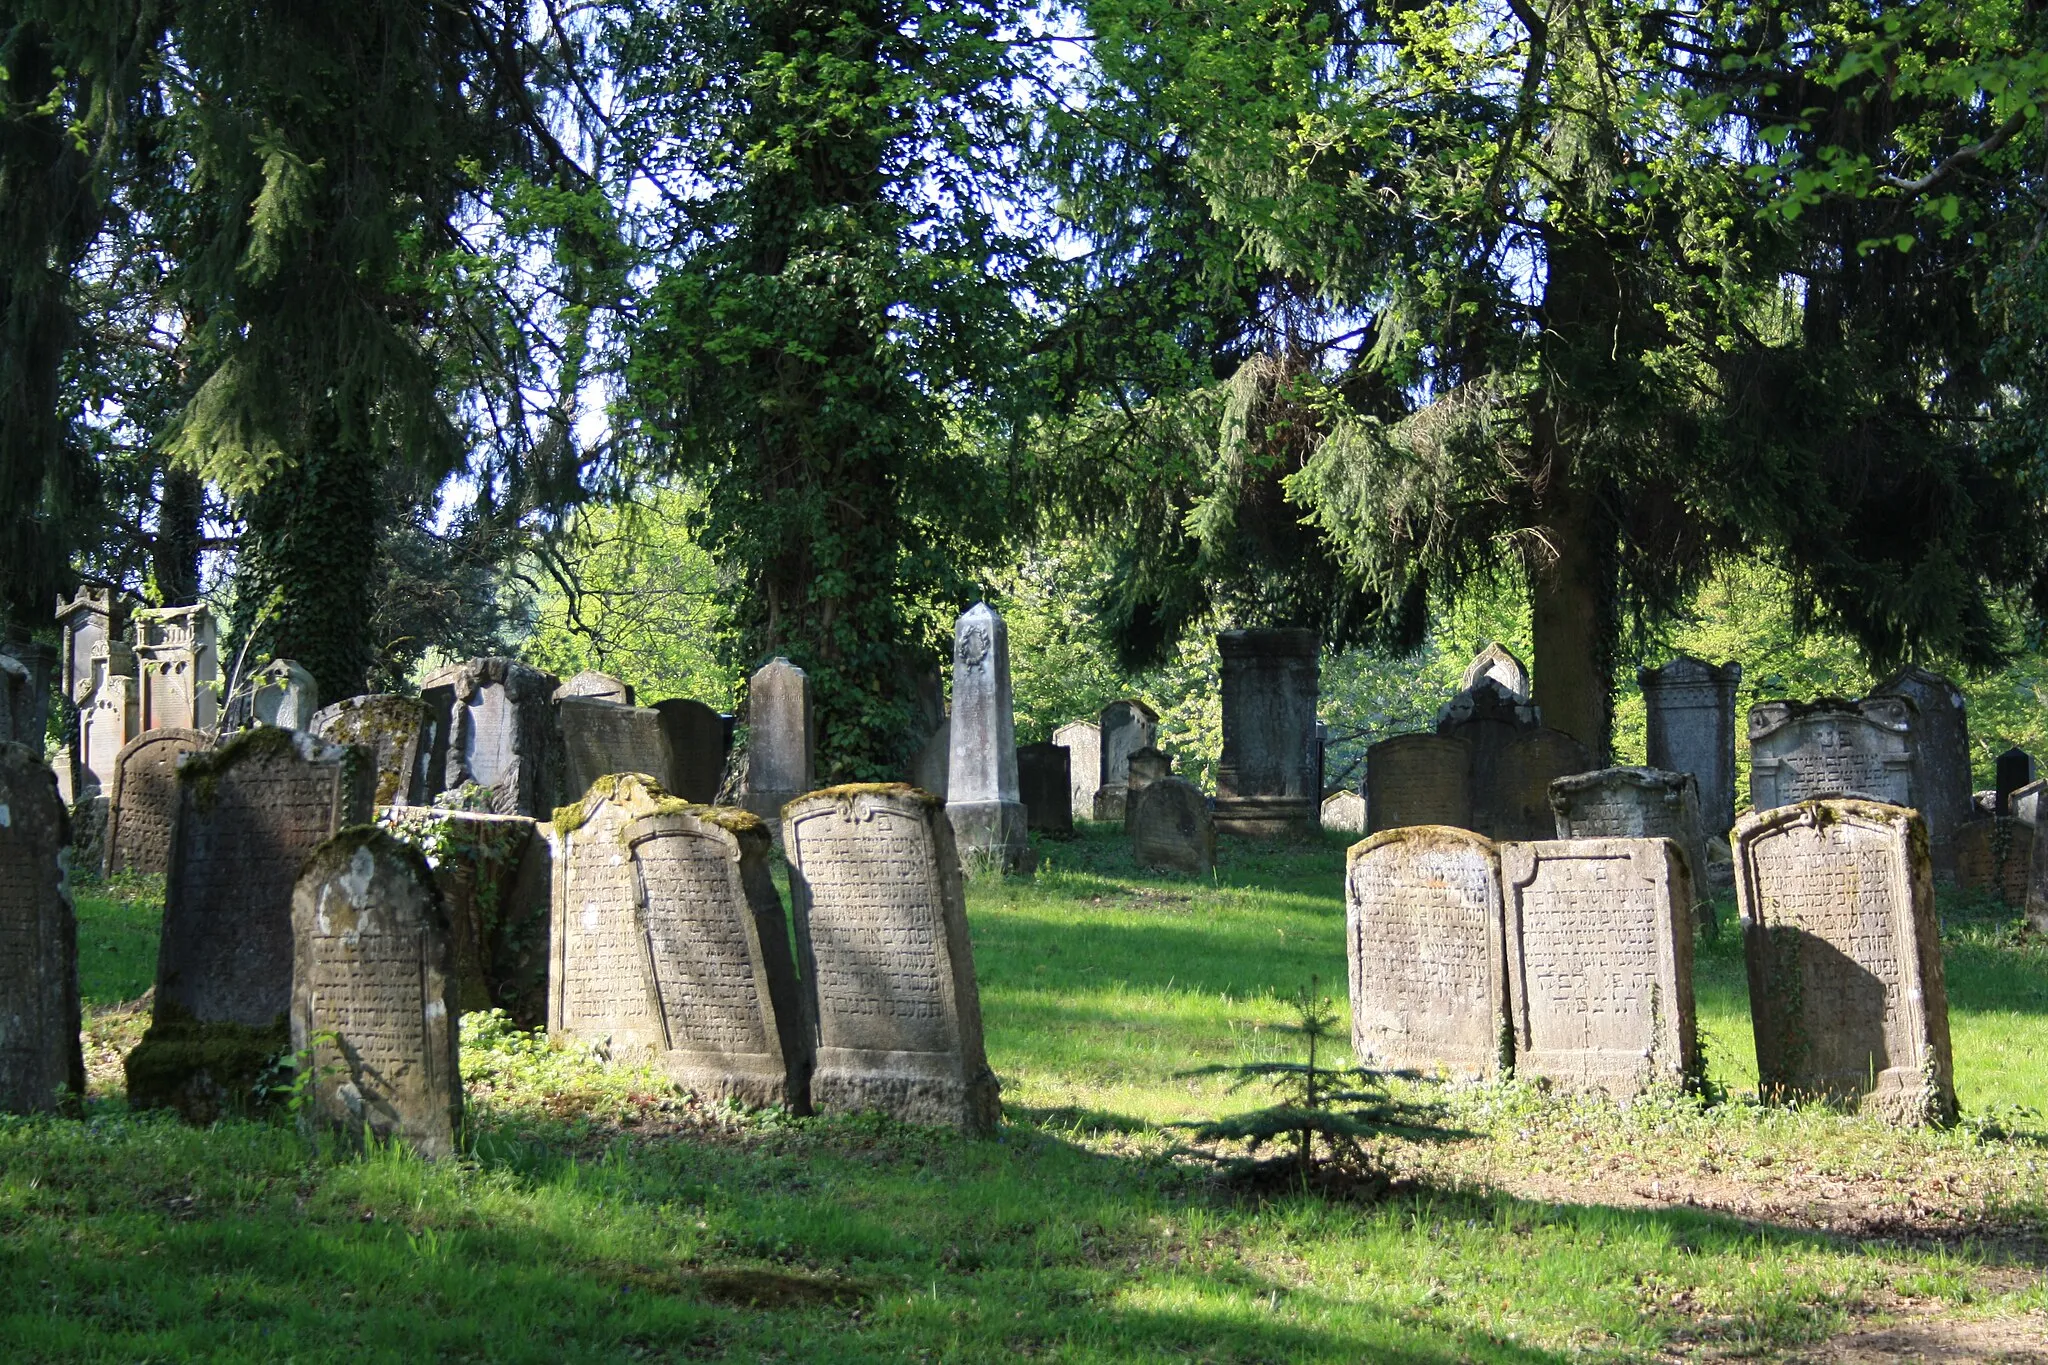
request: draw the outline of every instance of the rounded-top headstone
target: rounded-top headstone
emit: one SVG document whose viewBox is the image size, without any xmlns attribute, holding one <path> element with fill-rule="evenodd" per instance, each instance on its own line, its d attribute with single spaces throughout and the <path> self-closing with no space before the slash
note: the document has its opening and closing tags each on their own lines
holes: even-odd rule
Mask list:
<svg viewBox="0 0 2048 1365">
<path fill-rule="evenodd" d="M 1129 791 L 1126 820 L 1134 858 L 1142 866 L 1200 876 L 1211 873 L 1215 862 L 1215 825 L 1206 795 L 1184 779 L 1163 775 Z"/>
<path fill-rule="evenodd" d="M 108 876 L 126 872 L 158 876 L 167 873 L 172 821 L 178 798 L 177 765 L 188 754 L 211 748 L 212 736 L 191 729 L 163 729 L 146 732 L 123 746 L 115 763 L 107 813 L 103 871 Z"/>
<path fill-rule="evenodd" d="M 635 701 L 634 688 L 615 676 L 597 670 L 586 670 L 571 677 L 555 691 L 553 698 L 580 697 L 632 706 Z"/>
</svg>

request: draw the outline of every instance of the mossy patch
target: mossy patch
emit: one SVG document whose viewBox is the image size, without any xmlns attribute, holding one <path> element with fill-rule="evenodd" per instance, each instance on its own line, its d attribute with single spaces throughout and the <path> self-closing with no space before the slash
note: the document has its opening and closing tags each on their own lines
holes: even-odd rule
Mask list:
<svg viewBox="0 0 2048 1365">
<path fill-rule="evenodd" d="M 581 801 L 555 809 L 551 822 L 557 834 L 566 837 L 589 822 L 601 804 L 609 804 L 620 808 L 629 816 L 669 813 L 664 806 L 689 810 L 691 805 L 672 796 L 650 775 L 638 773 L 607 774 L 594 781 Z"/>
<path fill-rule="evenodd" d="M 797 799 L 805 800 L 817 797 L 833 797 L 845 801 L 864 795 L 884 796 L 913 801 L 935 811 L 945 804 L 939 797 L 906 783 L 889 783 L 862 783 L 844 784 L 809 793 Z"/>
<path fill-rule="evenodd" d="M 225 1021 L 199 1021 L 174 1003 L 158 1000 L 152 1025 L 125 1061 L 129 1105 L 135 1109 L 172 1107 L 189 1121 L 203 1125 L 223 1116 L 256 1114 L 274 1108 L 278 1098 L 266 1082 L 290 1055 L 289 1023 L 282 1013 L 268 1025 L 258 1027 Z"/>
</svg>

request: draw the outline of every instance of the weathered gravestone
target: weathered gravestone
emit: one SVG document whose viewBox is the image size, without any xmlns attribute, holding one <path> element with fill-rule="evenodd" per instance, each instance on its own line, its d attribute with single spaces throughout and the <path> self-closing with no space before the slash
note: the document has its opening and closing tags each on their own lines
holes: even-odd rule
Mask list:
<svg viewBox="0 0 2048 1365">
<path fill-rule="evenodd" d="M 662 1049 L 665 1037 L 649 973 L 646 936 L 640 920 L 638 880 L 626 839 L 626 828 L 638 817 L 658 813 L 668 795 L 643 776 L 627 772 L 595 781 L 577 804 L 557 810 L 549 832 L 554 840 L 548 1027 L 551 1035 L 601 1045 L 615 1055 L 650 1055 Z"/>
<path fill-rule="evenodd" d="M 267 663 L 252 676 L 246 705 L 248 722 L 309 731 L 318 708 L 318 687 L 312 674 L 292 660 L 278 659 Z"/>
<path fill-rule="evenodd" d="M 1686 1088 L 1698 1083 L 1699 1063 L 1692 981 L 1693 893 L 1686 857 L 1675 842 L 1664 838 L 1613 838 L 1513 843 L 1500 847 L 1507 964 L 1516 1074 L 1601 1090 L 1622 1099 L 1654 1087 Z"/>
<path fill-rule="evenodd" d="M 704 703 L 688 699 L 667 699 L 653 704 L 668 745 L 670 766 L 666 773 L 654 773 L 669 791 L 681 799 L 702 805 L 715 801 L 723 777 L 728 753 L 728 732 L 724 717 Z"/>
<path fill-rule="evenodd" d="M 2035 765 L 2032 756 L 2022 749 L 2012 747 L 1998 755 L 1995 761 L 1996 814 L 2012 816 L 2012 795 L 2035 781 Z"/>
<path fill-rule="evenodd" d="M 1528 669 L 1516 655 L 1499 642 L 1490 642 L 1468 665 L 1461 678 L 1459 691 L 1470 691 L 1483 680 L 1489 680 L 1520 703 L 1530 701 L 1531 691 Z"/>
<path fill-rule="evenodd" d="M 1589 751 L 1573 737 L 1542 726 L 1519 731 L 1495 754 L 1495 767 L 1474 772 L 1473 803 L 1476 827 L 1497 841 L 1549 839 L 1555 831 L 1555 815 L 1550 802 L 1551 786 L 1557 779 L 1591 770 L 1594 765 Z"/>
<path fill-rule="evenodd" d="M 669 803 L 661 811 L 635 818 L 624 831 L 637 879 L 640 920 L 650 976 L 651 998 L 662 1033 L 660 1063 L 675 1083 L 712 1099 L 732 1099 L 753 1107 L 781 1105 L 798 1114 L 808 1113 L 813 1044 L 790 949 L 787 921 L 767 864 L 772 841 L 759 818 L 739 809 Z"/>
<path fill-rule="evenodd" d="M 977 603 L 956 621 L 948 783 L 944 806 L 962 857 L 1008 870 L 1022 869 L 1029 861 L 1026 809 L 1020 799 L 1006 627 L 999 614 L 985 603 Z"/>
<path fill-rule="evenodd" d="M 1902 806 L 1914 805 L 1913 762 L 1909 749 L 1910 703 L 1893 699 L 1874 716 L 1840 700 L 1824 699 L 1813 703 L 1769 702 L 1751 708 L 1749 734 L 1752 757 L 1751 805 L 1760 812 L 1814 798 L 1848 795 Z"/>
<path fill-rule="evenodd" d="M 173 817 L 178 801 L 178 763 L 188 754 L 211 748 L 211 737 L 193 729 L 164 729 L 144 733 L 123 748 L 116 762 L 107 810 L 103 869 L 106 876 L 127 872 L 161 876 L 168 871 Z"/>
<path fill-rule="evenodd" d="M 1062 726 L 1054 731 L 1052 743 L 1069 749 L 1070 808 L 1072 819 L 1094 819 L 1097 794 L 1101 784 L 1101 733 L 1098 724 L 1092 721 L 1075 721 Z"/>
<path fill-rule="evenodd" d="M 84 585 L 69 602 L 59 597 L 55 613 L 60 642 L 59 689 L 64 697 L 80 707 L 92 696 L 117 644 L 124 653 L 128 647 L 121 643 L 130 607 L 130 600 L 108 588 Z M 127 653 L 127 672 L 133 676 L 133 653 Z"/>
<path fill-rule="evenodd" d="M 1220 632 L 1222 749 L 1216 775 L 1216 824 L 1221 832 L 1267 838 L 1315 829 L 1321 794 L 1316 741 L 1319 639 L 1313 630 L 1280 628 L 1236 630 Z"/>
<path fill-rule="evenodd" d="M 802 669 L 779 655 L 753 674 L 749 682 L 747 773 L 744 805 L 778 830 L 782 806 L 815 786 L 813 759 L 813 720 L 808 680 Z"/>
<path fill-rule="evenodd" d="M 1131 838 L 1134 858 L 1141 866 L 1205 876 L 1214 869 L 1216 828 L 1206 795 L 1193 784 L 1177 777 L 1163 776 L 1128 792 L 1125 824 Z"/>
<path fill-rule="evenodd" d="M 1158 719 L 1151 707 L 1135 698 L 1110 702 L 1099 714 L 1097 723 L 1099 768 L 1092 818 L 1104 821 L 1120 821 L 1124 818 L 1128 784 L 1128 764 L 1132 754 L 1155 746 L 1158 734 Z"/>
<path fill-rule="evenodd" d="M 812 992 L 817 1048 L 811 1091 L 813 1105 L 823 1113 L 878 1109 L 904 1120 L 953 1126 L 974 1135 L 990 1133 L 1001 1117 L 997 1081 L 986 1061 L 972 952 L 951 828 L 937 802 L 905 786 L 854 786 L 817 792 L 791 804 L 785 815 L 785 845 L 791 861 L 791 894 L 802 973 Z"/>
<path fill-rule="evenodd" d="M 1408 826 L 1372 834 L 1349 850 L 1346 875 L 1347 941 L 1354 1052 L 1361 1061 L 1397 1069 L 1442 1070 L 1457 1076 L 1493 1077 L 1511 1062 L 1499 857 L 1493 842 L 1472 832 L 1441 826 Z"/>
<path fill-rule="evenodd" d="M 58 1108 L 65 1095 L 81 1096 L 85 1088 L 75 920 L 62 857 L 70 841 L 66 812 L 58 796 L 55 774 L 27 745 L 0 742 L 0 1113 L 37 1113 Z"/>
<path fill-rule="evenodd" d="M 911 770 L 910 784 L 943 800 L 947 794 L 950 760 L 951 732 L 950 718 L 945 718 L 929 733 L 913 759 Z"/>
<path fill-rule="evenodd" d="M 93 795 L 110 794 L 122 749 L 140 732 L 139 683 L 134 676 L 111 672 L 102 676 L 91 698 L 80 711 L 79 767 L 81 775 L 75 798 L 81 802 Z"/>
<path fill-rule="evenodd" d="M 330 743 L 354 746 L 370 752 L 376 775 L 373 799 L 375 806 L 424 805 L 434 793 L 429 793 L 421 746 L 426 707 L 416 699 L 390 694 L 366 694 L 328 705 L 313 714 L 309 728 L 313 734 Z"/>
<path fill-rule="evenodd" d="M 483 789 L 483 801 L 496 813 L 545 816 L 556 806 L 564 780 L 562 746 L 552 698 L 559 684 L 552 675 L 505 657 L 477 658 L 441 671 L 427 680 L 421 695 L 428 714 L 422 741 L 428 750 L 426 786 L 430 800 L 472 785 Z"/>
<path fill-rule="evenodd" d="M 314 850 L 296 882 L 292 898 L 291 1039 L 306 1102 L 300 1122 L 310 1136 L 331 1136 L 345 1145 L 396 1140 L 424 1159 L 443 1159 L 454 1155 L 462 1105 L 458 1033 L 459 1005 L 449 925 L 429 870 L 418 851 L 373 825 L 347 829 Z"/>
<path fill-rule="evenodd" d="M 1708 895 L 1709 855 L 1700 812 L 1696 782 L 1692 774 L 1642 767 L 1620 767 L 1561 777 L 1551 783 L 1550 796 L 1557 839 L 1668 838 L 1678 844 L 1687 859 L 1698 914 L 1709 923 L 1714 910 Z"/>
<path fill-rule="evenodd" d="M 294 884 L 307 855 L 341 829 L 369 820 L 372 771 L 365 755 L 300 732 L 266 727 L 248 731 L 213 750 L 189 755 L 180 766 L 151 1027 L 126 1060 L 129 1102 L 137 1108 L 171 1106 L 198 1124 L 259 1102 L 254 1085 L 287 1046 L 293 953 L 291 911 Z"/>
<path fill-rule="evenodd" d="M 1364 834 L 1366 811 L 1364 798 L 1355 791 L 1339 791 L 1329 795 L 1322 801 L 1320 821 L 1323 830 L 1354 834 Z"/>
<path fill-rule="evenodd" d="M 2035 827 L 2008 816 L 1981 816 L 1958 827 L 1952 835 L 1956 885 L 1962 890 L 1993 894 L 2009 906 L 2025 905 L 2036 834 Z"/>
<path fill-rule="evenodd" d="M 1375 833 L 1396 828 L 1435 825 L 1470 828 L 1472 817 L 1468 784 L 1470 753 L 1462 740 L 1418 733 L 1395 736 L 1372 745 L 1367 751 L 1365 775 L 1367 832 Z"/>
<path fill-rule="evenodd" d="M 1126 788 L 1127 798 L 1154 782 L 1173 775 L 1174 761 L 1173 757 L 1153 747 L 1148 747 L 1129 754 L 1126 765 Z"/>
<path fill-rule="evenodd" d="M 1718 667 L 1689 656 L 1681 656 L 1658 668 L 1639 669 L 1638 678 L 1645 699 L 1647 760 L 1650 768 L 1691 774 L 1698 785 L 1698 797 L 1705 834 L 1719 837 L 1733 826 L 1736 802 L 1737 697 L 1742 674 L 1741 664 L 1729 661 Z"/>
<path fill-rule="evenodd" d="M 1028 828 L 1058 835 L 1073 833 L 1071 752 L 1063 746 L 1051 742 L 1018 747 L 1016 754 L 1020 797 L 1026 809 Z"/>
<path fill-rule="evenodd" d="M 566 794 L 578 799 L 594 782 L 607 775 L 629 772 L 645 774 L 659 784 L 673 767 L 673 754 L 658 711 L 588 697 L 566 696 L 556 702 L 565 762 Z"/>
<path fill-rule="evenodd" d="M 1813 1097 L 1860 1107 L 1898 1122 L 1948 1122 L 1955 1113 L 1946 994 L 1923 823 L 1916 812 L 1891 805 L 1845 799 L 1808 801 L 1755 812 L 1739 820 L 1732 837 L 1762 1094 L 1787 1098 Z"/>
<path fill-rule="evenodd" d="M 502 1009 L 520 1029 L 546 1027 L 552 888 L 552 848 L 531 817 L 419 807 L 391 807 L 380 814 L 380 824 L 421 852 L 431 869 L 448 918 L 461 1012 Z"/>
<path fill-rule="evenodd" d="M 573 697 L 609 702 L 631 707 L 635 704 L 635 693 L 632 686 L 609 674 L 593 670 L 586 670 L 575 675 L 559 686 L 554 695 L 556 700 Z"/>
<path fill-rule="evenodd" d="M 1908 750 L 1912 762 L 1911 803 L 1925 819 L 1936 878 L 1951 878 L 1955 871 L 1954 834 L 1960 825 L 1974 816 L 1971 804 L 1973 786 L 1965 697 L 1950 679 L 1915 665 L 1908 665 L 1872 689 L 1859 706 L 1881 724 L 1903 718 L 1910 726 Z M 1885 701 L 1902 698 L 1911 705 L 1902 712 L 1884 707 Z"/>
<path fill-rule="evenodd" d="M 134 613 L 137 640 L 134 649 L 139 669 L 140 729 L 179 728 L 212 731 L 218 722 L 218 658 L 215 623 L 208 607 L 200 606 L 148 609 Z"/>
<path fill-rule="evenodd" d="M 24 639 L 0 640 L 0 742 L 20 742 L 40 754 L 45 746 L 52 675 L 57 662 L 53 648 L 43 643 Z"/>
</svg>

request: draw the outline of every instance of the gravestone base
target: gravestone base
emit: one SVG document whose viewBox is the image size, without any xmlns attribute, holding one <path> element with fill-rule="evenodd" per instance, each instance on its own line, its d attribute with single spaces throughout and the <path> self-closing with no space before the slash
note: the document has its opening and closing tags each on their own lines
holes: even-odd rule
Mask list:
<svg viewBox="0 0 2048 1365">
<path fill-rule="evenodd" d="M 850 1113 L 876 1109 L 904 1122 L 959 1128 L 972 1136 L 994 1132 L 1002 1117 L 998 1085 L 992 1070 L 984 1067 L 978 1075 L 964 1078 L 947 1062 L 957 1060 L 922 1052 L 886 1052 L 820 1047 L 811 1083 L 812 1104 L 821 1113 Z M 887 1071 L 872 1070 L 878 1061 L 886 1061 Z"/>
<path fill-rule="evenodd" d="M 284 1085 L 283 1063 L 289 1059 L 290 1039 L 288 1020 L 282 1014 L 270 1025 L 259 1028 L 227 1021 L 201 1021 L 192 1018 L 167 1001 L 158 1001 L 151 1026 L 125 1062 L 128 1103 L 132 1109 L 170 1108 L 194 1126 L 204 1126 L 224 1116 L 257 1114 L 273 1108 L 282 1097 L 275 1090 L 258 1088 L 272 1072 L 279 1087 Z"/>
<path fill-rule="evenodd" d="M 977 865 L 1000 868 L 1004 872 L 1030 873 L 1036 866 L 1028 841 L 1026 807 L 1020 802 L 992 801 L 946 805 L 945 813 L 952 827 L 963 867 L 971 869 Z"/>
<path fill-rule="evenodd" d="M 1217 832 L 1242 837 L 1266 839 L 1298 837 L 1312 833 L 1320 828 L 1320 814 L 1318 804 L 1305 798 L 1277 797 L 1231 797 L 1217 796 L 1215 804 L 1215 823 Z"/>
<path fill-rule="evenodd" d="M 673 1049 L 658 1052 L 649 1058 L 678 1087 L 712 1103 L 732 1102 L 751 1110 L 785 1107 L 794 1113 L 810 1113 L 807 1096 L 794 1094 L 788 1068 L 776 1057 L 764 1054 L 708 1053 Z"/>
</svg>

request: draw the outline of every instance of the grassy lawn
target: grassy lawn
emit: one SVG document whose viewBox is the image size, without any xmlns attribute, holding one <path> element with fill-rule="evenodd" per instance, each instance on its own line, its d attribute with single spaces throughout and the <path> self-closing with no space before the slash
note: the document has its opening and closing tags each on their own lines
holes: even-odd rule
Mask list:
<svg viewBox="0 0 2048 1365">
<path fill-rule="evenodd" d="M 601 1066 L 473 1015 L 464 1025 L 472 1155 L 438 1168 L 387 1153 L 352 1161 L 310 1155 L 288 1127 L 238 1121 L 200 1132 L 123 1108 L 117 1060 L 138 1029 L 153 965 L 156 904 L 150 887 L 92 888 L 79 902 L 95 1093 L 83 1120 L 0 1120 L 0 1357 L 9 1360 L 870 1360 L 1547 1361 L 1769 1357 L 1874 1325 L 1934 1323 L 2024 1342 L 2048 1341 L 2048 1120 L 2048 950 L 1993 906 L 1950 906 L 1946 955 L 1964 1125 L 1944 1133 L 1899 1133 L 1829 1113 L 1758 1108 L 1740 953 L 1731 934 L 1700 952 L 1699 1005 L 1721 1103 L 1649 1101 L 1627 1109 L 1506 1083 L 1445 1095 L 1456 1138 L 1384 1146 L 1396 1187 L 1370 1203 L 1245 1196 L 1215 1174 L 1169 1125 L 1256 1102 L 1176 1071 L 1288 1051 L 1279 1000 L 1312 977 L 1343 998 L 1341 842 L 1271 850 L 1231 844 L 1213 884 L 1138 874 L 1114 834 L 1049 845 L 1036 881 L 975 883 L 969 900 L 991 1059 L 1004 1084 L 1007 1124 L 998 1139 L 976 1143 L 867 1118 L 799 1121 L 703 1109 L 645 1073 Z"/>
</svg>

